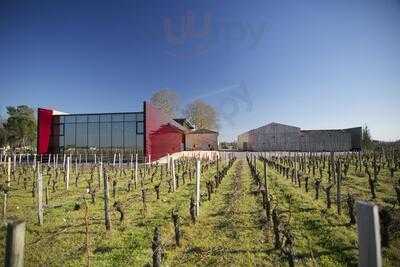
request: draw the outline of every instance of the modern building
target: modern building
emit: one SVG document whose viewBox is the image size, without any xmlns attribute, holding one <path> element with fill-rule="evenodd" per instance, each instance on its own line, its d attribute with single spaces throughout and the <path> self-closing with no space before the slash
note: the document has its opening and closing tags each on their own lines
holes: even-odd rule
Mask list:
<svg viewBox="0 0 400 267">
<path fill-rule="evenodd" d="M 187 133 L 185 137 L 186 141 L 186 150 L 217 150 L 218 148 L 218 132 L 206 129 L 197 129 Z"/>
<path fill-rule="evenodd" d="M 172 119 L 148 102 L 143 102 L 143 110 L 135 112 L 113 113 L 70 114 L 50 109 L 38 108 L 38 124 L 37 153 L 42 155 L 51 154 L 94 154 L 105 157 L 113 157 L 114 154 L 120 154 L 125 155 L 124 159 L 128 159 L 128 155 L 133 155 L 137 154 L 141 160 L 146 159 L 156 160 L 168 154 L 182 151 L 186 149 L 186 134 L 194 130 L 194 126 L 190 122 L 183 118 L 179 119 Z"/>
<path fill-rule="evenodd" d="M 322 130 L 302 130 L 298 127 L 277 123 L 273 122 L 264 126 L 246 132 L 238 136 L 238 149 L 246 151 L 316 151 L 354 151 L 361 150 L 361 136 L 362 128 L 358 127 L 346 129 Z"/>
</svg>

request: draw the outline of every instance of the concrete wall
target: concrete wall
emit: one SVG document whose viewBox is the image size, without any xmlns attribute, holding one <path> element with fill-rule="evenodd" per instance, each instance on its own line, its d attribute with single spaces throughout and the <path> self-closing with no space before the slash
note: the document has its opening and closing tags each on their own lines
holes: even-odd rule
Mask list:
<svg viewBox="0 0 400 267">
<path fill-rule="evenodd" d="M 359 127 L 355 128 L 340 130 L 302 130 L 298 127 L 289 126 L 277 123 L 271 123 L 264 126 L 249 131 L 238 136 L 238 149 L 248 151 L 349 151 L 353 149 L 358 149 L 359 140 L 361 131 Z"/>
<path fill-rule="evenodd" d="M 195 134 L 189 133 L 191 134 L 186 134 L 185 139 L 186 150 L 210 150 L 210 148 L 214 150 L 218 150 L 218 134 L 216 133 L 207 133 Z"/>
</svg>

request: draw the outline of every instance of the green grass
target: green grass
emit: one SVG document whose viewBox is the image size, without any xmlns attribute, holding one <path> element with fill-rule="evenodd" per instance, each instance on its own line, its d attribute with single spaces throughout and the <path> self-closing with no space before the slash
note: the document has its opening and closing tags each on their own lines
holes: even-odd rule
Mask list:
<svg viewBox="0 0 400 267">
<path fill-rule="evenodd" d="M 190 222 L 189 207 L 190 198 L 194 192 L 194 178 L 182 185 L 173 193 L 168 193 L 167 178 L 157 173 L 152 184 L 147 176 L 144 183 L 148 191 L 147 212 L 144 216 L 139 185 L 129 193 L 125 188 L 131 174 L 121 175 L 112 171 L 111 176 L 119 181 L 116 198 L 111 198 L 110 205 L 119 200 L 123 204 L 125 212 L 125 222 L 119 223 L 119 214 L 112 208 L 112 231 L 106 231 L 104 224 L 102 186 L 96 196 L 96 203 L 92 205 L 86 190 L 86 180 L 91 176 L 88 169 L 81 178 L 77 188 L 72 174 L 70 190 L 66 191 L 61 177 L 56 192 L 50 194 L 50 206 L 62 206 L 46 209 L 43 226 L 37 225 L 36 199 L 31 196 L 31 181 L 25 191 L 22 182 L 12 181 L 7 210 L 7 216 L 21 218 L 27 221 L 25 256 L 25 266 L 81 266 L 86 264 L 85 246 L 86 242 L 85 225 L 85 209 L 74 210 L 75 203 L 83 197 L 88 198 L 90 229 L 90 260 L 92 266 L 143 266 L 152 264 L 152 255 L 151 244 L 154 228 L 160 225 L 164 251 L 163 264 L 167 266 L 287 266 L 287 261 L 278 250 L 274 249 L 272 229 L 266 237 L 260 223 L 261 203 L 261 196 L 254 193 L 257 188 L 251 176 L 250 169 L 245 160 L 237 160 L 223 179 L 210 201 L 203 197 L 198 222 L 194 225 Z M 296 265 L 305 266 L 357 266 L 358 251 L 356 226 L 348 226 L 347 210 L 344 202 L 341 215 L 337 215 L 334 203 L 331 209 L 326 211 L 325 196 L 321 189 L 319 201 L 314 200 L 313 178 L 309 182 L 309 192 L 299 188 L 273 170 L 269 169 L 268 182 L 274 205 L 280 209 L 283 220 L 288 221 L 295 238 Z M 370 199 L 367 177 L 357 177 L 352 166 L 348 178 L 344 181 L 342 194 L 350 192 L 356 195 L 357 199 Z M 376 202 L 381 205 L 389 206 L 387 201 L 395 197 L 387 170 L 385 168 L 380 177 Z M 400 259 L 400 238 L 398 233 L 391 239 L 390 248 L 383 250 L 384 266 L 398 266 Z M 175 245 L 171 212 L 173 208 L 178 208 L 181 218 L 182 240 L 180 248 Z M 215 165 L 203 172 L 201 185 L 202 193 L 206 193 L 206 182 L 215 175 Z M 4 261 L 5 228 L 3 224 L 0 234 L 0 243 L 3 247 L 0 251 L 0 260 Z M 156 200 L 154 185 L 161 183 L 161 200 Z M 323 185 L 327 183 L 327 174 L 324 173 Z M 333 187 L 332 196 L 333 203 L 336 193 Z M 258 169 L 261 173 L 262 166 L 259 161 Z M 0 179 L 4 181 L 5 177 L 3 172 Z M 33 174 L 28 174 L 29 179 L 33 179 Z M 44 176 L 46 183 L 50 176 Z"/>
</svg>

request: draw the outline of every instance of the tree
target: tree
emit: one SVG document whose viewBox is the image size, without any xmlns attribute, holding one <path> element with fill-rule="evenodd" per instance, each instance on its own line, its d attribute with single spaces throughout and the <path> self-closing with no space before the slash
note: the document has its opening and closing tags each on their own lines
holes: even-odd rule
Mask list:
<svg viewBox="0 0 400 267">
<path fill-rule="evenodd" d="M 11 106 L 7 107 L 8 118 L 5 124 L 4 128 L 6 132 L 8 142 L 11 146 L 16 147 L 21 147 L 26 146 L 33 145 L 36 139 L 36 134 L 37 126 L 35 117 L 33 109 L 25 105 L 14 107 Z"/>
<path fill-rule="evenodd" d="M 4 122 L 2 118 L 0 116 L 0 147 L 2 147 L 6 146 L 7 142 L 7 135 L 6 131 L 4 127 Z"/>
<path fill-rule="evenodd" d="M 212 106 L 208 104 L 201 100 L 197 100 L 191 103 L 190 103 L 185 107 L 184 114 L 186 118 L 198 128 L 203 128 L 211 130 L 218 130 L 218 115 L 216 109 Z"/>
<path fill-rule="evenodd" d="M 362 148 L 365 150 L 369 150 L 373 149 L 373 142 L 370 133 L 369 128 L 365 125 L 362 130 Z"/>
<path fill-rule="evenodd" d="M 171 90 L 160 90 L 155 93 L 151 96 L 150 102 L 155 106 L 162 110 L 165 113 L 171 117 L 175 117 L 177 114 L 179 106 L 179 98 L 175 92 Z"/>
</svg>

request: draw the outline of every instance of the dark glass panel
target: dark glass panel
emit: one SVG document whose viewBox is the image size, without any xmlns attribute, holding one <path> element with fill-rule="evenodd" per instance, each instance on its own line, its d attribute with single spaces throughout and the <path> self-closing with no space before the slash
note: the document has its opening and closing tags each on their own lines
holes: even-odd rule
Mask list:
<svg viewBox="0 0 400 267">
<path fill-rule="evenodd" d="M 120 122 L 124 120 L 124 114 L 112 114 L 112 121 L 115 122 Z"/>
<path fill-rule="evenodd" d="M 59 135 L 64 135 L 64 124 L 59 124 Z"/>
<path fill-rule="evenodd" d="M 105 150 L 111 147 L 111 123 L 100 123 L 100 148 Z"/>
<path fill-rule="evenodd" d="M 111 114 L 101 114 L 100 117 L 100 122 L 111 122 Z"/>
<path fill-rule="evenodd" d="M 74 148 L 75 146 L 75 124 L 65 124 L 64 133 L 65 140 L 64 138 L 65 145 L 64 143 L 65 149 L 71 148 Z"/>
<path fill-rule="evenodd" d="M 88 122 L 98 122 L 99 120 L 99 115 L 88 115 Z"/>
<path fill-rule="evenodd" d="M 118 148 L 123 148 L 123 123 L 121 122 L 113 122 L 112 125 L 112 147 L 117 149 Z"/>
<path fill-rule="evenodd" d="M 139 121 L 144 121 L 144 114 L 142 113 L 137 113 L 137 115 L 136 120 Z"/>
<path fill-rule="evenodd" d="M 87 115 L 77 115 L 76 118 L 76 122 L 79 123 L 86 123 L 87 121 Z"/>
<path fill-rule="evenodd" d="M 64 146 L 64 136 L 59 136 L 59 146 L 62 147 Z"/>
<path fill-rule="evenodd" d="M 87 146 L 87 123 L 77 123 L 76 126 L 76 148 L 86 148 Z"/>
<path fill-rule="evenodd" d="M 70 116 L 65 116 L 65 123 L 75 123 L 76 116 L 74 115 Z"/>
<path fill-rule="evenodd" d="M 137 136 L 136 134 L 137 146 L 136 144 L 138 152 L 139 153 L 141 153 L 143 150 L 144 137 L 143 134 L 138 134 Z"/>
<path fill-rule="evenodd" d="M 124 125 L 124 145 L 125 149 L 131 151 L 136 148 L 136 123 L 134 122 L 125 122 Z"/>
<path fill-rule="evenodd" d="M 134 113 L 128 113 L 124 114 L 124 121 L 136 121 L 136 114 Z"/>
<path fill-rule="evenodd" d="M 99 149 L 99 123 L 88 123 L 88 148 L 94 148 Z"/>
<path fill-rule="evenodd" d="M 143 122 L 137 122 L 137 134 L 143 134 Z"/>
</svg>

